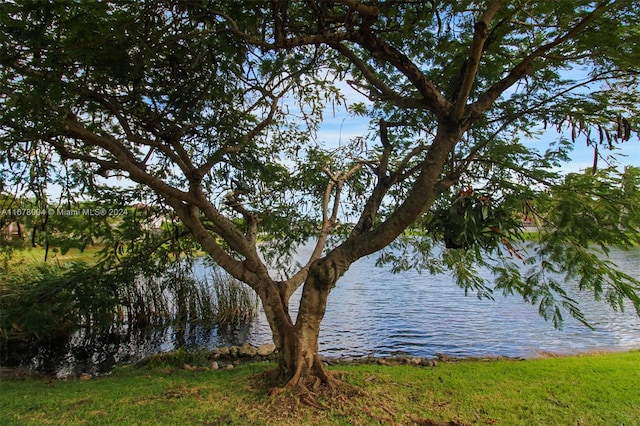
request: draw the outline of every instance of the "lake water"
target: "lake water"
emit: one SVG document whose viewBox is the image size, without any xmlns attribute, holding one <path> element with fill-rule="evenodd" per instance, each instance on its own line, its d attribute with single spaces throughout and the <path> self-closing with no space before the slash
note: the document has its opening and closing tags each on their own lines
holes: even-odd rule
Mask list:
<svg viewBox="0 0 640 426">
<path fill-rule="evenodd" d="M 320 335 L 320 351 L 323 356 L 345 358 L 369 356 L 407 356 L 431 357 L 441 354 L 452 356 L 490 356 L 535 357 L 547 352 L 565 354 L 598 350 L 622 350 L 640 347 L 640 320 L 631 306 L 624 312 L 616 312 L 603 302 L 595 302 L 590 294 L 580 294 L 581 306 L 594 330 L 589 329 L 566 314 L 563 330 L 558 330 L 539 316 L 537 307 L 525 303 L 518 297 L 503 297 L 497 294 L 495 301 L 469 296 L 447 275 L 420 274 L 414 271 L 393 274 L 386 269 L 375 267 L 375 255 L 356 262 L 340 280 L 330 296 Z M 88 340 L 78 336 L 55 357 L 50 350 L 42 349 L 40 354 L 24 364 L 34 369 L 57 372 L 58 376 L 77 376 L 85 372 L 96 374 L 106 372 L 117 363 L 134 361 L 152 354 L 170 351 L 182 346 L 194 349 L 211 349 L 221 346 L 237 345 L 247 342 L 258 345 L 271 341 L 270 329 L 262 313 L 253 323 L 227 330 L 191 330 L 186 333 L 178 333 L 172 329 L 145 331 L 127 330 L 123 332 L 91 336 Z M 640 277 L 640 248 L 629 251 L 612 250 L 611 260 L 629 275 Z M 290 311 L 296 312 L 299 295 L 293 295 Z M 201 265 L 196 274 L 206 273 L 205 266 Z"/>
<path fill-rule="evenodd" d="M 430 357 L 440 353 L 452 356 L 497 356 L 534 357 L 546 352 L 571 353 L 598 350 L 620 350 L 640 347 L 640 320 L 631 305 L 623 312 L 617 312 L 603 302 L 596 302 L 590 294 L 579 294 L 580 305 L 594 331 L 566 314 L 563 328 L 559 331 L 538 314 L 537 307 L 526 303 L 518 296 L 503 297 L 500 293 L 495 295 L 495 301 L 477 298 L 475 294 L 468 295 L 447 275 L 431 275 L 410 271 L 394 274 L 387 269 L 375 267 L 376 255 L 357 261 L 340 280 L 330 295 L 320 335 L 320 350 L 323 355 L 333 357 L 390 356 L 404 355 Z M 229 337 L 222 337 L 223 344 L 234 343 L 234 340 L 248 341 L 256 345 L 270 341 L 270 331 L 265 318 L 261 316 L 257 321 Z M 610 259 L 629 275 L 640 278 L 640 248 L 629 251 L 613 250 Z M 293 312 L 297 311 L 297 299 L 295 294 L 290 307 Z M 212 345 L 221 335 L 209 341 Z"/>
</svg>

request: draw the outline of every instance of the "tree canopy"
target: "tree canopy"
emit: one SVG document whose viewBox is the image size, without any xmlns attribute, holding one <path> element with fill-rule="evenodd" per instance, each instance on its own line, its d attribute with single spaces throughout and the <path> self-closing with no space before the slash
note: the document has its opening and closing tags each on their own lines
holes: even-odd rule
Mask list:
<svg viewBox="0 0 640 426">
<path fill-rule="evenodd" d="M 637 168 L 595 167 L 587 172 L 563 176 L 558 169 L 574 149 L 594 149 L 595 158 L 638 135 L 639 4 L 635 1 L 462 1 L 389 2 L 342 0 L 289 2 L 235 1 L 66 3 L 6 2 L 0 6 L 0 158 L 3 192 L 34 196 L 44 207 L 52 203 L 51 186 L 58 185 L 63 203 L 88 199 L 149 200 L 174 214 L 189 237 L 224 269 L 253 288 L 261 298 L 280 356 L 280 374 L 290 387 L 306 388 L 334 382 L 319 360 L 317 339 L 329 292 L 355 260 L 382 250 L 379 261 L 400 269 L 451 270 L 462 288 L 489 297 L 495 292 L 517 293 L 540 308 L 541 314 L 559 324 L 564 311 L 584 319 L 564 283 L 567 278 L 620 309 L 627 298 L 640 310 L 637 281 L 597 255 L 614 245 L 628 247 L 639 242 L 639 174 Z M 371 133 L 343 144 L 316 139 L 328 105 L 371 119 Z M 304 264 L 292 265 L 288 256 L 298 244 L 308 242 L 315 248 Z M 529 142 L 547 127 L 558 130 L 557 143 L 537 149 Z M 519 224 L 526 218 L 541 233 L 535 244 L 522 242 Z M 367 103 L 350 103 L 340 88 L 344 82 L 366 97 Z M 289 315 L 289 297 L 303 285 L 298 318 Z M 486 282 L 474 272 L 480 266 L 492 269 L 496 282 Z M 164 240 L 135 239 L 132 243 L 160 248 Z"/>
</svg>

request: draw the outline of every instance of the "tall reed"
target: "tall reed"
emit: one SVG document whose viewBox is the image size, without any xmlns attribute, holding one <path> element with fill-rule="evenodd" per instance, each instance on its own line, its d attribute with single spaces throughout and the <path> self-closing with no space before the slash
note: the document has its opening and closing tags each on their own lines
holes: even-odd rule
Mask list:
<svg viewBox="0 0 640 426">
<path fill-rule="evenodd" d="M 238 323 L 249 322 L 257 316 L 259 309 L 259 301 L 255 292 L 245 284 L 227 274 L 224 273 L 219 270 L 214 270 L 208 283 L 211 285 L 215 298 L 216 313 L 217 323 L 222 326 L 234 323 Z"/>
<path fill-rule="evenodd" d="M 204 279 L 195 279 L 189 266 L 178 264 L 161 274 L 145 274 L 138 269 L 101 272 L 94 267 L 79 263 L 62 266 L 48 264 L 38 265 L 23 271 L 0 275 L 0 340 L 9 341 L 13 340 L 32 341 L 61 337 L 82 329 L 89 331 L 95 328 L 102 329 L 125 325 L 135 329 L 149 329 L 166 326 L 183 327 L 198 325 L 207 327 L 252 321 L 258 313 L 258 298 L 250 288 L 219 270 L 214 269 L 210 276 Z"/>
</svg>

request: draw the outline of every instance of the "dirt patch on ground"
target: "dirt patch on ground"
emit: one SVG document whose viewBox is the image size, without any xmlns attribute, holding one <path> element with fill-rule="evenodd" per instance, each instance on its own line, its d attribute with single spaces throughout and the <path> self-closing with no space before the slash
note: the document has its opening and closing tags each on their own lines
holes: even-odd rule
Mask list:
<svg viewBox="0 0 640 426">
<path fill-rule="evenodd" d="M 53 376 L 50 377 L 23 367 L 0 367 L 0 380 L 16 380 L 14 381 L 25 380 L 31 378 L 53 378 Z"/>
</svg>

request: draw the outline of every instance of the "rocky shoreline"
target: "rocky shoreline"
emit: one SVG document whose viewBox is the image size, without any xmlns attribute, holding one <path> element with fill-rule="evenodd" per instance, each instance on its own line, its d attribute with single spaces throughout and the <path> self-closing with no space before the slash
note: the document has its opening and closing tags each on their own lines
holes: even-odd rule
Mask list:
<svg viewBox="0 0 640 426">
<path fill-rule="evenodd" d="M 278 355 L 274 344 L 266 344 L 255 346 L 246 343 L 242 345 L 217 348 L 211 351 L 201 353 L 182 364 L 183 368 L 188 370 L 231 369 L 241 364 L 257 362 L 271 362 L 276 361 Z M 356 365 L 367 364 L 390 365 L 406 365 L 420 367 L 435 367 L 439 363 L 448 363 L 468 361 L 488 362 L 502 360 L 524 360 L 524 358 L 519 358 L 500 356 L 470 357 L 458 357 L 438 354 L 434 357 L 398 356 L 392 357 L 369 357 L 344 358 L 322 357 L 322 361 L 327 365 Z M 170 352 L 163 354 L 153 355 L 135 363 L 136 367 L 165 362 L 177 366 L 175 360 L 177 352 Z"/>
<path fill-rule="evenodd" d="M 148 356 L 132 364 L 134 368 L 165 366 L 193 371 L 200 371 L 224 369 L 231 369 L 243 364 L 259 362 L 276 362 L 278 355 L 275 345 L 270 343 L 257 346 L 245 343 L 239 346 L 220 347 L 209 351 L 194 351 L 180 350 Z M 354 365 L 373 364 L 394 366 L 401 365 L 420 367 L 435 367 L 440 363 L 452 363 L 466 361 L 488 362 L 502 360 L 512 360 L 519 361 L 525 359 L 502 356 L 468 357 L 458 357 L 438 354 L 434 357 L 396 356 L 392 357 L 378 357 L 370 356 L 364 357 L 344 358 L 322 357 L 322 361 L 327 365 Z M 32 371 L 26 368 L 20 367 L 16 368 L 0 368 L 0 377 L 6 379 L 23 379 L 29 377 L 47 377 L 47 375 Z M 85 380 L 93 378 L 90 374 L 85 373 L 74 378 Z"/>
</svg>

